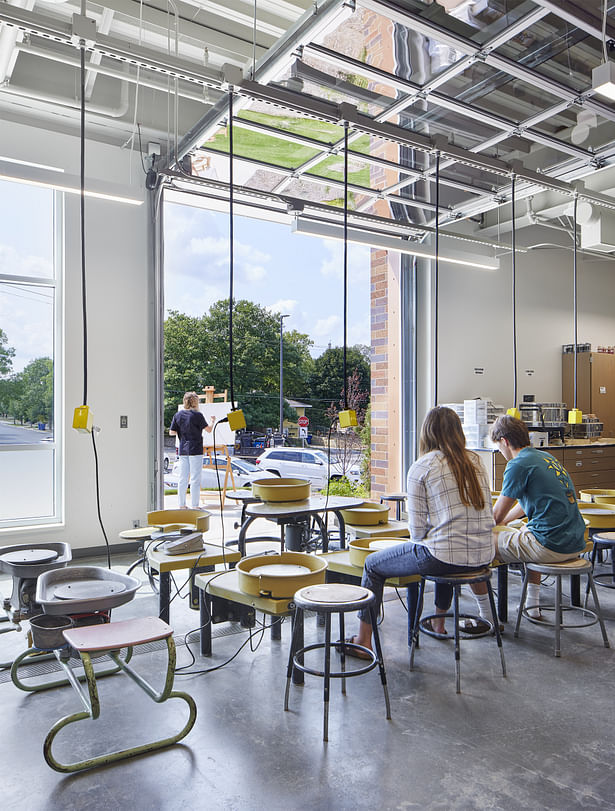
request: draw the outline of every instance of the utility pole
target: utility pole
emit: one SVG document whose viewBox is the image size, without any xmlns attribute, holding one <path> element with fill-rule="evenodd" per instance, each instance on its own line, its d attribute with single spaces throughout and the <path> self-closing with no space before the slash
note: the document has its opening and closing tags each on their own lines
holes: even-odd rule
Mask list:
<svg viewBox="0 0 615 811">
<path fill-rule="evenodd" d="M 283 359 L 283 318 L 290 317 L 289 314 L 280 315 L 280 390 L 279 413 L 279 433 L 282 438 L 283 436 Z"/>
</svg>

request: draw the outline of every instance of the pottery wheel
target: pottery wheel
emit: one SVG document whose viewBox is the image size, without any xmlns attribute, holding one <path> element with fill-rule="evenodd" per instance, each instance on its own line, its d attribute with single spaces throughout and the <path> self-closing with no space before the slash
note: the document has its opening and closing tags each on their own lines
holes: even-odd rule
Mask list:
<svg viewBox="0 0 615 811">
<path fill-rule="evenodd" d="M 51 562 L 57 559 L 59 554 L 56 550 L 43 548 L 35 548 L 33 549 L 27 549 L 10 552 L 2 556 L 2 560 L 7 563 L 16 564 L 43 564 Z"/>
<path fill-rule="evenodd" d="M 61 600 L 76 599 L 90 599 L 109 596 L 115 594 L 126 591 L 126 585 L 120 581 L 92 579 L 71 582 L 59 583 L 54 589 L 54 597 Z"/>
<path fill-rule="evenodd" d="M 305 588 L 302 594 L 306 599 L 313 602 L 330 603 L 334 603 L 357 602 L 366 598 L 370 592 L 365 587 L 343 584 L 322 584 Z"/>
<path fill-rule="evenodd" d="M 312 570 L 305 566 L 294 564 L 268 564 L 264 565 L 258 566 L 250 570 L 249 574 L 258 575 L 288 576 L 289 577 L 300 575 L 309 574 Z"/>
</svg>

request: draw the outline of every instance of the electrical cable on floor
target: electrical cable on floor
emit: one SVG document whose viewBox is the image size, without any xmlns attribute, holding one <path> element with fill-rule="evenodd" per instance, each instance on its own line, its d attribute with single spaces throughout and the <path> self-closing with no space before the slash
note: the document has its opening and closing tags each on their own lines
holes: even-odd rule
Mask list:
<svg viewBox="0 0 615 811">
<path fill-rule="evenodd" d="M 188 638 L 191 634 L 199 632 L 211 622 L 211 618 L 200 627 L 191 630 L 186 633 L 184 638 L 186 647 L 192 657 L 192 661 L 188 664 L 175 669 L 175 674 L 181 676 L 200 675 L 216 671 L 224 667 L 233 661 L 248 643 L 252 652 L 256 652 L 261 643 L 264 636 L 264 632 L 285 619 L 283 618 L 276 618 L 269 624 L 256 622 L 261 626 L 254 634 L 252 628 L 243 629 L 245 633 L 249 633 L 249 637 L 242 644 L 229 659 L 213 667 L 191 671 L 185 669 L 191 667 L 196 662 L 196 658 L 193 653 L 188 642 Z M 253 648 L 252 644 L 253 636 L 260 635 L 259 640 Z"/>
</svg>

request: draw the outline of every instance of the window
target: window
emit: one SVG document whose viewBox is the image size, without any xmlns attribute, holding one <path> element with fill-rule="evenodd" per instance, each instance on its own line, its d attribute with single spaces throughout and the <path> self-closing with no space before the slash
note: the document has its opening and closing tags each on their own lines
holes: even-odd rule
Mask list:
<svg viewBox="0 0 615 811">
<path fill-rule="evenodd" d="M 0 180 L 0 493 L 0 527 L 47 523 L 61 520 L 59 508 L 61 502 L 59 446 L 59 434 L 62 422 L 59 412 L 59 372 L 57 360 L 60 356 L 59 290 L 60 244 L 61 195 L 51 190 Z"/>
</svg>

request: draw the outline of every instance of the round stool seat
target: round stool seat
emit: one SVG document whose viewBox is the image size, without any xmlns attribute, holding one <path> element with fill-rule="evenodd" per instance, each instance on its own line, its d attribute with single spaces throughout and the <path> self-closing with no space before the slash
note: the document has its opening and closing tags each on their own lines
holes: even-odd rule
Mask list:
<svg viewBox="0 0 615 811">
<path fill-rule="evenodd" d="M 486 567 L 458 574 L 438 575 L 425 574 L 421 576 L 425 579 L 438 583 L 446 583 L 454 585 L 457 584 L 462 585 L 480 581 L 491 577 L 491 570 Z"/>
<path fill-rule="evenodd" d="M 561 575 L 578 575 L 585 574 L 592 569 L 589 561 L 583 558 L 578 558 L 560 563 L 526 563 L 526 568 L 530 570 L 543 574 L 556 576 Z"/>
<path fill-rule="evenodd" d="M 352 611 L 367 607 L 373 602 L 375 598 L 373 593 L 365 587 L 347 584 L 329 583 L 331 584 L 317 584 L 303 587 L 294 594 L 294 604 L 302 609 L 313 610 L 320 612 L 341 612 Z"/>
<path fill-rule="evenodd" d="M 406 501 L 407 495 L 404 493 L 395 493 L 397 494 L 392 494 L 381 496 L 380 503 L 382 504 L 386 501 L 390 501 L 395 503 L 396 507 L 396 520 L 401 520 L 401 510 L 402 504 Z"/>
<path fill-rule="evenodd" d="M 611 573 L 607 572 L 599 573 L 594 573 L 593 578 L 596 584 L 605 588 L 615 589 L 615 532 L 610 532 L 606 531 L 604 532 L 594 533 L 592 540 L 599 547 L 606 547 L 611 549 L 612 563 L 611 567 L 612 569 Z M 595 553 L 592 557 L 592 565 L 595 561 Z"/>
</svg>

